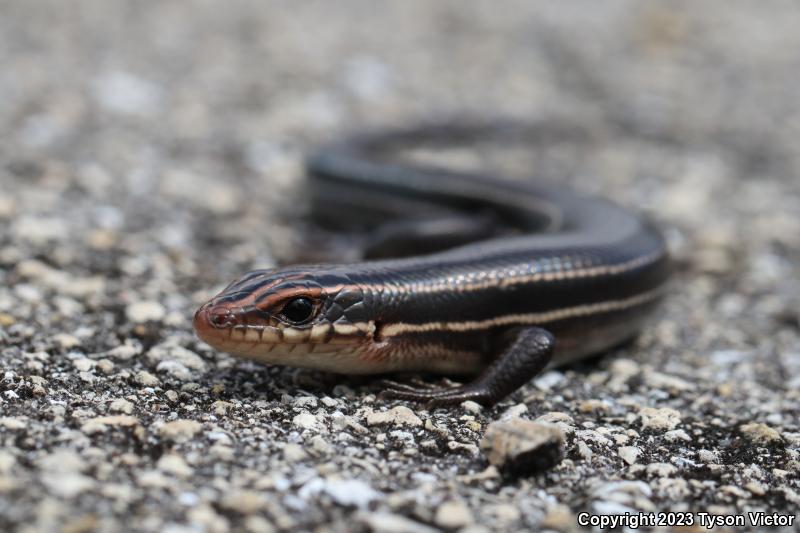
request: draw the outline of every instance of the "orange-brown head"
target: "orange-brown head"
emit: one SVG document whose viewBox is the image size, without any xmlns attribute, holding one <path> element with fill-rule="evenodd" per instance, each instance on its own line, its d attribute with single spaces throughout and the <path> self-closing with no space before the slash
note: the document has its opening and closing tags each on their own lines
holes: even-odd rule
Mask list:
<svg viewBox="0 0 800 533">
<path fill-rule="evenodd" d="M 239 356 L 262 362 L 350 373 L 361 373 L 367 371 L 359 359 L 375 350 L 374 334 L 375 325 L 365 307 L 363 291 L 346 276 L 331 270 L 290 269 L 286 270 L 261 270 L 249 272 L 231 284 L 208 302 L 199 308 L 194 317 L 193 325 L 198 337 L 215 348 Z"/>
</svg>

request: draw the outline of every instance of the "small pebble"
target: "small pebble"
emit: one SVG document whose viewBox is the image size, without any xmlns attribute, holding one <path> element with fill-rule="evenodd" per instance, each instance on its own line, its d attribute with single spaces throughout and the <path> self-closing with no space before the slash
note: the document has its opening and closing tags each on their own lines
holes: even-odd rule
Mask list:
<svg viewBox="0 0 800 533">
<path fill-rule="evenodd" d="M 106 375 L 113 373 L 114 369 L 114 363 L 108 359 L 104 358 L 97 361 L 97 369 L 101 372 Z"/>
<path fill-rule="evenodd" d="M 312 414 L 308 413 L 302 413 L 295 415 L 292 420 L 292 424 L 302 429 L 313 430 L 318 430 L 322 428 L 322 424 L 318 417 Z"/>
<path fill-rule="evenodd" d="M 112 401 L 109 405 L 109 411 L 113 412 L 117 412 L 127 414 L 131 414 L 134 409 L 134 405 L 129 401 L 123 398 L 119 398 Z"/>
<path fill-rule="evenodd" d="M 397 406 L 387 411 L 376 411 L 370 412 L 367 416 L 367 426 L 373 426 L 390 425 L 419 427 L 423 425 L 422 421 L 410 408 L 403 406 Z"/>
<path fill-rule="evenodd" d="M 292 403 L 293 407 L 300 408 L 308 408 L 312 409 L 317 407 L 318 403 L 317 397 L 310 396 L 302 396 L 294 399 Z"/>
<path fill-rule="evenodd" d="M 186 369 L 200 373 L 206 372 L 208 368 L 208 364 L 196 353 L 182 346 L 175 344 L 173 340 L 152 347 L 146 354 L 147 359 L 154 364 L 169 362 L 170 363 L 177 363 Z"/>
<path fill-rule="evenodd" d="M 248 490 L 237 490 L 224 496 L 220 503 L 222 508 L 244 515 L 252 515 L 265 508 L 265 497 L 256 491 Z"/>
<path fill-rule="evenodd" d="M 195 470 L 189 466 L 181 456 L 174 454 L 164 454 L 156 463 L 157 468 L 167 474 L 173 475 L 183 479 L 190 477 Z"/>
<path fill-rule="evenodd" d="M 528 408 L 526 404 L 521 403 L 513 406 L 504 411 L 500 416 L 500 420 L 509 420 L 520 417 L 528 412 Z"/>
<path fill-rule="evenodd" d="M 137 372 L 135 380 L 139 385 L 147 387 L 154 387 L 160 385 L 160 381 L 157 377 L 150 373 L 146 371 Z"/>
<path fill-rule="evenodd" d="M 599 400 L 590 399 L 582 402 L 578 405 L 578 411 L 582 413 L 587 413 L 604 414 L 609 412 L 610 408 L 607 402 Z"/>
<path fill-rule="evenodd" d="M 128 415 L 116 415 L 112 416 L 106 416 L 93 418 L 85 422 L 81 427 L 81 431 L 90 435 L 107 431 L 110 427 L 135 427 L 139 426 L 139 421 L 136 417 Z"/>
<path fill-rule="evenodd" d="M 24 421 L 16 418 L 8 417 L 2 417 L 0 420 L 0 425 L 8 429 L 15 430 L 25 429 L 27 425 Z"/>
<path fill-rule="evenodd" d="M 375 490 L 368 484 L 360 480 L 353 479 L 349 480 L 329 480 L 325 482 L 323 491 L 329 495 L 340 505 L 364 508 L 372 502 L 378 500 L 383 499 L 383 494 Z"/>
<path fill-rule="evenodd" d="M 663 431 L 672 430 L 681 423 L 681 416 L 679 412 L 671 408 L 659 408 L 645 407 L 639 410 L 639 415 L 642 425 L 642 429 L 652 429 L 656 431 Z"/>
<path fill-rule="evenodd" d="M 665 439 L 671 442 L 681 441 L 690 442 L 692 441 L 692 437 L 683 429 L 676 429 L 678 430 L 667 431 L 664 435 Z"/>
<path fill-rule="evenodd" d="M 618 448 L 618 454 L 624 461 L 630 465 L 635 464 L 641 454 L 641 450 L 637 447 L 633 446 L 625 446 Z"/>
<path fill-rule="evenodd" d="M 500 421 L 490 424 L 481 443 L 481 448 L 491 464 L 496 466 L 505 472 L 516 475 L 524 475 L 537 471 L 548 469 L 560 462 L 564 454 L 564 434 L 555 426 L 533 422 L 517 418 L 507 421 Z"/>
<path fill-rule="evenodd" d="M 229 411 L 235 407 L 235 404 L 225 401 L 217 400 L 212 403 L 211 407 L 214 412 L 219 416 L 225 416 Z"/>
<path fill-rule="evenodd" d="M 125 309 L 127 319 L 134 323 L 143 323 L 151 321 L 157 322 L 163 319 L 166 313 L 164 306 L 160 303 L 155 301 L 142 301 L 129 304 Z"/>
<path fill-rule="evenodd" d="M 190 524 L 194 525 L 193 529 L 211 533 L 227 533 L 230 529 L 228 520 L 219 514 L 209 505 L 202 504 L 188 510 L 187 515 Z"/>
<path fill-rule="evenodd" d="M 308 458 L 308 454 L 303 447 L 297 444 L 293 443 L 286 443 L 283 448 L 283 456 L 287 463 L 295 463 L 304 460 Z"/>
<path fill-rule="evenodd" d="M 324 405 L 329 408 L 334 408 L 338 406 L 338 402 L 334 399 L 327 396 L 325 396 L 320 399 L 320 402 Z"/>
<path fill-rule="evenodd" d="M 142 346 L 135 342 L 126 342 L 106 352 L 106 354 L 110 359 L 124 360 L 128 360 L 140 354 L 142 350 Z"/>
<path fill-rule="evenodd" d="M 783 443 L 783 439 L 778 431 L 762 423 L 751 423 L 740 426 L 739 430 L 742 435 L 751 442 L 759 446 L 763 446 L 778 445 Z"/>
<path fill-rule="evenodd" d="M 72 335 L 64 333 L 60 333 L 53 337 L 55 341 L 61 349 L 68 350 L 80 345 L 81 343 L 80 339 Z"/>
<path fill-rule="evenodd" d="M 462 528 L 474 522 L 473 516 L 469 508 L 465 505 L 462 500 L 449 500 L 439 505 L 436 511 L 434 521 L 437 525 L 443 528 L 448 529 Z"/>
<path fill-rule="evenodd" d="M 79 358 L 72 361 L 73 366 L 79 371 L 83 372 L 87 372 L 93 369 L 96 365 L 96 361 L 83 357 L 84 358 Z"/>
<path fill-rule="evenodd" d="M 318 456 L 327 455 L 331 454 L 334 450 L 332 446 L 320 435 L 316 435 L 310 439 L 310 449 Z"/>
<path fill-rule="evenodd" d="M 369 527 L 371 531 L 386 533 L 435 533 L 441 530 L 426 525 L 399 514 L 378 511 L 378 512 L 361 513 L 357 515 L 357 520 Z"/>
<path fill-rule="evenodd" d="M 480 414 L 483 410 L 483 406 L 473 401 L 467 401 L 461 402 L 461 407 L 466 411 L 473 414 Z"/>
<path fill-rule="evenodd" d="M 715 464 L 719 462 L 719 454 L 711 450 L 697 450 L 697 458 L 704 463 L 709 464 Z"/>
<path fill-rule="evenodd" d="M 559 531 L 573 531 L 576 521 L 576 517 L 567 505 L 556 504 L 551 507 L 549 507 L 540 525 L 544 529 Z"/>
<path fill-rule="evenodd" d="M 194 420 L 182 419 L 168 422 L 161 426 L 158 431 L 161 437 L 179 443 L 185 442 L 190 440 L 202 431 L 202 424 Z"/>
</svg>

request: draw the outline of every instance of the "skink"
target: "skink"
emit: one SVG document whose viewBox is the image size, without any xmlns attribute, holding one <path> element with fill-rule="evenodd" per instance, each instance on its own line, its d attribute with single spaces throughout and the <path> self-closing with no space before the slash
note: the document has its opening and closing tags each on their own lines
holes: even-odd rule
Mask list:
<svg viewBox="0 0 800 533">
<path fill-rule="evenodd" d="M 417 215 L 428 229 L 415 236 L 413 222 L 397 225 L 385 242 L 398 242 L 398 249 L 418 243 L 423 251 L 441 248 L 449 230 L 446 217 L 436 230 L 436 217 L 446 212 L 491 219 L 506 231 L 470 244 L 410 257 L 339 264 L 320 264 L 252 271 L 235 280 L 196 312 L 193 325 L 199 337 L 216 349 L 262 362 L 351 374 L 414 372 L 478 376 L 464 385 L 440 388 L 390 381 L 384 395 L 439 406 L 471 400 L 490 406 L 525 384 L 547 366 L 561 364 L 611 348 L 633 337 L 662 296 L 670 273 L 670 262 L 663 237 L 651 223 L 611 202 L 577 193 L 560 186 L 499 179 L 479 172 L 462 172 L 400 160 L 392 155 L 402 149 L 474 141 L 484 136 L 500 139 L 547 137 L 547 127 L 518 125 L 491 126 L 446 124 L 358 137 L 323 148 L 306 162 L 315 206 L 332 220 L 362 219 L 367 227 L 377 226 L 383 213 L 409 220 Z M 454 243 L 459 241 L 459 230 L 453 229 Z"/>
</svg>

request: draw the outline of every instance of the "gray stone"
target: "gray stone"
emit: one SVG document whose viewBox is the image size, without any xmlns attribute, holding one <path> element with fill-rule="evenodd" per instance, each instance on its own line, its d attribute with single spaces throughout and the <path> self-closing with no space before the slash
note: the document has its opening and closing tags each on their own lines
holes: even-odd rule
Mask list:
<svg viewBox="0 0 800 533">
<path fill-rule="evenodd" d="M 555 426 L 533 422 L 517 418 L 507 421 L 494 422 L 487 427 L 485 436 L 481 442 L 481 448 L 486 455 L 489 462 L 507 473 L 515 475 L 524 475 L 537 471 L 548 469 L 560 462 L 564 454 L 564 434 Z"/>
</svg>

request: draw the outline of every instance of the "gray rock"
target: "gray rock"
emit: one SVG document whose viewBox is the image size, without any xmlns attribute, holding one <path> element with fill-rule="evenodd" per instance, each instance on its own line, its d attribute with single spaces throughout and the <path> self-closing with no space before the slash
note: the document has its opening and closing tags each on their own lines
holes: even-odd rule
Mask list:
<svg viewBox="0 0 800 533">
<path fill-rule="evenodd" d="M 455 500 L 449 500 L 439 505 L 436 511 L 434 520 L 437 525 L 446 529 L 462 528 L 474 522 L 474 518 L 470 510 L 463 501 Z"/>
<path fill-rule="evenodd" d="M 744 437 L 754 444 L 762 446 L 779 445 L 783 443 L 783 439 L 778 431 L 762 423 L 751 423 L 740 426 L 739 430 Z"/>
<path fill-rule="evenodd" d="M 386 411 L 374 411 L 367 414 L 366 418 L 368 426 L 374 426 L 389 425 L 418 427 L 423 425 L 422 421 L 410 408 L 403 406 L 398 406 Z"/>
<path fill-rule="evenodd" d="M 138 323 L 142 323 L 150 321 L 159 321 L 163 319 L 166 313 L 165 309 L 161 303 L 154 301 L 142 301 L 138 302 L 132 303 L 126 307 L 126 316 L 131 322 Z"/>
<path fill-rule="evenodd" d="M 439 530 L 408 518 L 402 515 L 385 512 L 381 512 L 371 513 L 363 512 L 356 516 L 357 520 L 369 527 L 372 531 L 386 533 L 437 533 Z"/>
<path fill-rule="evenodd" d="M 158 429 L 159 435 L 163 438 L 179 443 L 185 442 L 192 439 L 202 431 L 202 424 L 194 420 L 182 419 L 165 423 Z"/>
<path fill-rule="evenodd" d="M 525 475 L 533 472 L 547 469 L 557 464 L 562 460 L 564 453 L 564 435 L 556 426 L 517 419 L 495 422 L 489 425 L 481 443 L 481 448 L 491 464 L 496 466 L 506 473 L 516 475 Z"/>
</svg>

